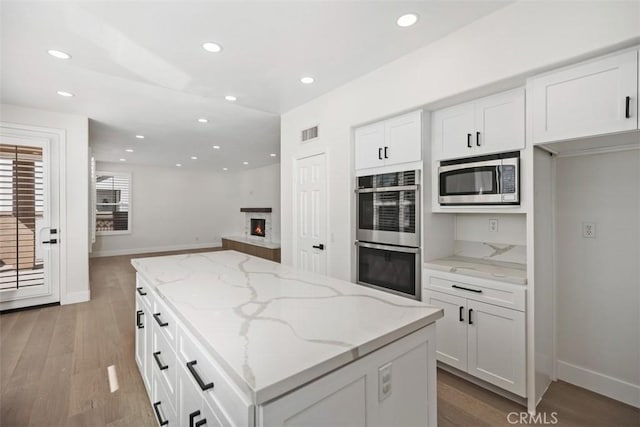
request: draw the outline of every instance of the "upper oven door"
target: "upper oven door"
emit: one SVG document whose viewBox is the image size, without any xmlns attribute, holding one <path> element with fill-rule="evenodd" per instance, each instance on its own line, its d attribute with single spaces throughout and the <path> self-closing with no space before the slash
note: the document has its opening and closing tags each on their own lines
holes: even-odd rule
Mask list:
<svg viewBox="0 0 640 427">
<path fill-rule="evenodd" d="M 439 168 L 439 203 L 444 205 L 449 204 L 483 204 L 502 203 L 502 196 L 500 187 L 501 181 L 501 170 L 502 160 L 494 160 L 492 161 L 482 161 L 482 162 L 443 166 Z"/>
<path fill-rule="evenodd" d="M 382 243 L 416 247 L 420 246 L 420 200 L 418 185 L 403 186 L 380 188 L 368 188 L 357 190 L 357 215 L 358 219 L 357 240 L 362 241 Z"/>
</svg>

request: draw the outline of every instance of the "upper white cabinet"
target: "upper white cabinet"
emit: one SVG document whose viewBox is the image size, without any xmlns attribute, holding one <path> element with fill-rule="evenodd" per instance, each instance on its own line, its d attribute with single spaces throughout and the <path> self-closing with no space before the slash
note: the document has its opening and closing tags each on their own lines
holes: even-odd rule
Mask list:
<svg viewBox="0 0 640 427">
<path fill-rule="evenodd" d="M 404 163 L 422 160 L 422 130 L 421 111 L 419 110 L 401 116 L 355 129 L 355 170 Z"/>
<path fill-rule="evenodd" d="M 632 130 L 638 128 L 638 51 L 629 51 L 586 62 L 534 77 L 529 83 L 532 94 L 532 137 L 535 144 Z"/>
<path fill-rule="evenodd" d="M 517 89 L 487 97 L 434 112 L 432 118 L 432 146 L 434 160 L 466 157 L 499 152 L 519 150 L 525 148 L 525 100 L 524 89 Z"/>
</svg>

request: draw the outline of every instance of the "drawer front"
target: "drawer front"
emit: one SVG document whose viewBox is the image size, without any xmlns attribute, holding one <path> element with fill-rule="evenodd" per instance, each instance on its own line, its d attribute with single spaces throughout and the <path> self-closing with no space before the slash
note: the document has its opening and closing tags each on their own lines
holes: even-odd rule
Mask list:
<svg viewBox="0 0 640 427">
<path fill-rule="evenodd" d="M 176 343 L 177 322 L 174 315 L 160 299 L 156 297 L 154 300 L 154 306 L 152 314 L 154 326 L 162 333 L 171 347 L 175 349 Z"/>
<path fill-rule="evenodd" d="M 151 288 L 151 286 L 146 283 L 147 282 L 136 274 L 136 299 L 137 299 L 146 306 L 150 312 L 153 308 L 154 296 L 154 292 Z"/>
<path fill-rule="evenodd" d="M 173 426 L 179 426 L 175 405 L 172 405 L 169 395 L 160 378 L 156 374 L 153 377 L 153 383 L 154 395 L 152 401 L 153 410 L 157 421 L 160 426 L 172 427 Z"/>
<path fill-rule="evenodd" d="M 176 387 L 177 365 L 177 361 L 175 353 L 173 349 L 166 340 L 163 334 L 154 325 L 152 350 L 150 353 L 150 360 L 147 362 L 152 364 L 152 371 L 154 376 L 160 379 L 168 393 L 168 397 L 175 408 L 176 405 Z"/>
<path fill-rule="evenodd" d="M 521 311 L 525 311 L 525 289 L 516 285 L 510 286 L 507 284 L 499 283 L 481 279 L 477 280 L 472 280 L 465 277 L 463 281 L 459 281 L 460 278 L 443 277 L 437 273 L 427 272 L 425 275 L 425 288 L 432 290 L 446 293 L 470 299 Z"/>
<path fill-rule="evenodd" d="M 218 365 L 196 341 L 191 333 L 180 326 L 178 340 L 178 363 L 185 365 L 192 379 L 196 382 L 207 403 L 215 409 L 215 413 L 222 425 L 244 426 L 253 424 L 253 406 L 240 392 Z"/>
</svg>

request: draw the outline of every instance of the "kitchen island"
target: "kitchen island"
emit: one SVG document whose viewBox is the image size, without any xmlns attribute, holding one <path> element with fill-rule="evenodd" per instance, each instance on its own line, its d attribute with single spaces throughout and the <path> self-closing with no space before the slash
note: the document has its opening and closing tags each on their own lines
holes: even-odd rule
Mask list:
<svg viewBox="0 0 640 427">
<path fill-rule="evenodd" d="M 442 310 L 422 303 L 336 279 L 304 272 L 235 251 L 216 252 L 136 259 L 131 261 L 137 272 L 136 321 L 136 359 L 160 425 L 210 426 L 215 425 L 257 426 L 298 425 L 424 426 L 436 424 L 435 321 L 443 316 Z"/>
</svg>

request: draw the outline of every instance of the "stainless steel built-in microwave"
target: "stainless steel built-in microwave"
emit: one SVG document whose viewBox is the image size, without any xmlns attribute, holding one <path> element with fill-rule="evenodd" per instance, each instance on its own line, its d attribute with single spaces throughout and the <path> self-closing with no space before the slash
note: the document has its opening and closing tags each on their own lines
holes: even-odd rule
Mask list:
<svg viewBox="0 0 640 427">
<path fill-rule="evenodd" d="M 520 205 L 519 163 L 520 157 L 518 152 L 505 153 L 453 160 L 441 161 L 439 168 L 439 194 L 438 198 L 440 205 Z"/>
</svg>

